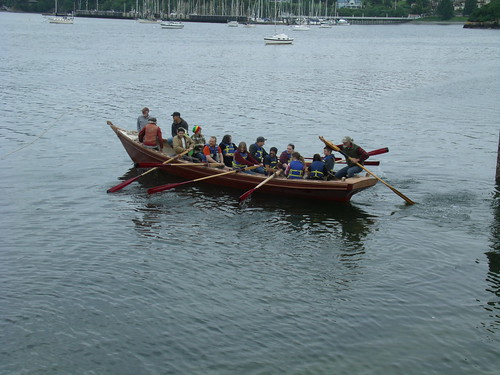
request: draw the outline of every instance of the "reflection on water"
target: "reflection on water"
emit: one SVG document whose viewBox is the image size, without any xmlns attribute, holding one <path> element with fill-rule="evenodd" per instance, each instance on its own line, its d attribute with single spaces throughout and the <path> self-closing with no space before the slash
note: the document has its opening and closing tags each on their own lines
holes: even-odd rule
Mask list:
<svg viewBox="0 0 500 375">
<path fill-rule="evenodd" d="M 486 328 L 491 331 L 494 332 L 500 329 L 500 186 L 497 185 L 493 201 L 493 222 L 491 226 L 491 251 L 487 252 L 486 255 L 488 259 L 489 271 L 486 280 L 489 286 L 486 290 L 492 293 L 492 298 L 484 307 L 490 314 L 492 321 L 491 326 Z"/>
<path fill-rule="evenodd" d="M 260 242 L 278 243 L 282 242 L 285 247 L 298 247 L 298 251 L 316 251 L 324 249 L 338 251 L 339 257 L 355 263 L 359 256 L 365 253 L 365 239 L 376 225 L 377 218 L 352 204 L 306 201 L 274 196 L 253 195 L 240 206 L 238 199 L 242 191 L 229 188 L 222 188 L 206 184 L 195 183 L 150 196 L 146 192 L 146 188 L 181 180 L 156 171 L 139 179 L 135 188 L 126 187 L 127 193 L 136 203 L 135 210 L 138 214 L 132 220 L 139 235 L 161 241 L 166 241 L 173 236 L 184 238 L 192 236 L 194 231 L 203 233 L 205 238 L 198 238 L 201 243 L 209 244 L 212 240 L 224 244 L 224 238 L 233 238 L 236 242 L 250 238 L 258 238 Z M 130 178 L 142 172 L 132 167 L 123 178 Z"/>
</svg>

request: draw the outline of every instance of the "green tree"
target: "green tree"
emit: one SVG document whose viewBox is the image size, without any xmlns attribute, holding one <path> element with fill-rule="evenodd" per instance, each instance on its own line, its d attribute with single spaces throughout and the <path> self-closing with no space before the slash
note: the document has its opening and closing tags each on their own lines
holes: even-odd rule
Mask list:
<svg viewBox="0 0 500 375">
<path fill-rule="evenodd" d="M 472 12 L 468 20 L 474 22 L 494 22 L 498 25 L 500 18 L 500 0 L 492 0 L 490 3 L 480 8 L 478 8 Z"/>
<path fill-rule="evenodd" d="M 464 8 L 463 11 L 463 15 L 466 16 L 470 15 L 477 7 L 477 0 L 465 0 Z"/>
<path fill-rule="evenodd" d="M 440 0 L 437 7 L 436 12 L 439 17 L 443 20 L 448 20 L 454 17 L 454 9 L 453 4 L 451 0 Z"/>
</svg>

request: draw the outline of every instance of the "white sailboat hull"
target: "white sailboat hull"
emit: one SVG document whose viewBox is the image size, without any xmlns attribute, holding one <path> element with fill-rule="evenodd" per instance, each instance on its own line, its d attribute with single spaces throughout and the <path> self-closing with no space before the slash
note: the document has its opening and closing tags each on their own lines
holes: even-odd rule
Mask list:
<svg viewBox="0 0 500 375">
<path fill-rule="evenodd" d="M 277 34 L 275 35 L 270 37 L 266 37 L 264 38 L 265 44 L 292 44 L 294 39 L 289 37 L 285 34 Z"/>
</svg>

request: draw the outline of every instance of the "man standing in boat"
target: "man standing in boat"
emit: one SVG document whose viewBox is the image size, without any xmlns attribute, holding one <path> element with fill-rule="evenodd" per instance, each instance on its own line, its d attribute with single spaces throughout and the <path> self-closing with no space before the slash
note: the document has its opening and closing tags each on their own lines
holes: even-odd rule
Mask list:
<svg viewBox="0 0 500 375">
<path fill-rule="evenodd" d="M 171 129 L 171 133 L 172 137 L 168 139 L 168 143 L 172 146 L 173 138 L 177 136 L 178 132 L 178 129 L 182 127 L 183 128 L 185 129 L 185 135 L 188 135 L 188 124 L 185 120 L 181 118 L 181 114 L 178 112 L 173 112 L 171 116 L 173 117 L 173 120 Z"/>
<path fill-rule="evenodd" d="M 139 132 L 148 124 L 149 116 L 149 108 L 145 107 L 142 110 L 142 115 L 140 115 L 137 119 L 137 131 Z"/>
<path fill-rule="evenodd" d="M 341 169 L 335 174 L 335 178 L 339 179 L 347 177 L 348 178 L 354 177 L 354 175 L 364 170 L 355 163 L 363 165 L 365 160 L 369 158 L 369 154 L 363 149 L 354 143 L 354 140 L 349 136 L 345 136 L 342 140 L 342 144 L 339 148 L 348 156 L 346 159 L 347 166 Z"/>
<path fill-rule="evenodd" d="M 264 157 L 268 155 L 268 154 L 263 147 L 265 143 L 266 139 L 264 137 L 260 136 L 256 138 L 256 142 L 249 147 L 249 151 L 252 157 L 258 161 L 261 164 L 264 158 Z"/>
<path fill-rule="evenodd" d="M 148 124 L 144 127 L 143 127 L 139 133 L 139 142 L 141 142 L 145 148 L 156 149 L 154 150 L 162 151 L 163 147 L 163 142 L 161 129 L 156 124 L 156 118 L 152 117 L 148 119 Z"/>
</svg>

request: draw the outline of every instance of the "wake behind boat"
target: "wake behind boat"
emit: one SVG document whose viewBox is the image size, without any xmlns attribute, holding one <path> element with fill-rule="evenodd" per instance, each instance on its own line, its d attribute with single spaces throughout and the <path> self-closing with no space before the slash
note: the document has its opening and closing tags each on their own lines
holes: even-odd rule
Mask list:
<svg viewBox="0 0 500 375">
<path fill-rule="evenodd" d="M 358 177 L 348 178 L 344 181 L 333 181 L 298 179 L 291 179 L 276 177 L 258 189 L 258 194 L 265 195 L 292 197 L 310 200 L 341 202 L 349 202 L 353 195 L 358 193 L 377 184 L 377 179 L 369 177 Z M 242 190 L 248 190 L 254 188 L 268 177 L 261 174 L 248 174 L 240 172 L 229 174 L 223 170 L 180 159 L 172 163 L 159 167 L 161 171 L 170 175 L 190 180 L 204 178 L 204 182 L 219 186 Z M 121 142 L 129 156 L 134 163 L 164 163 L 172 158 L 175 154 L 172 148 L 166 144 L 162 152 L 145 148 L 138 140 L 138 131 L 123 130 L 109 122 L 108 123 Z"/>
</svg>

